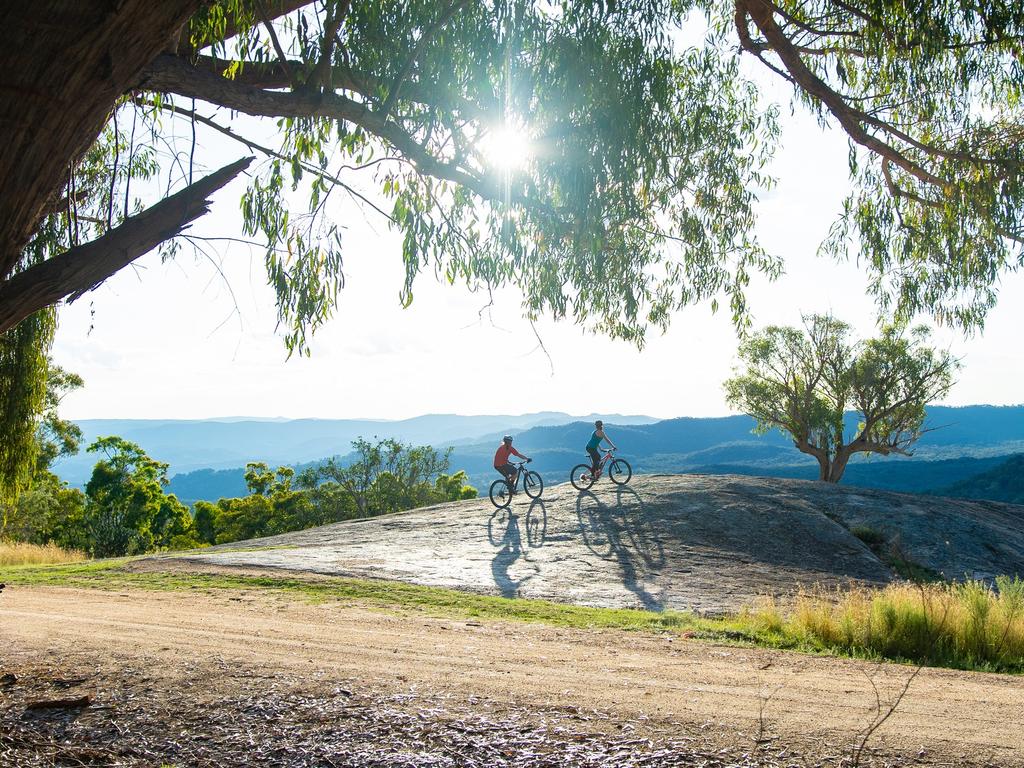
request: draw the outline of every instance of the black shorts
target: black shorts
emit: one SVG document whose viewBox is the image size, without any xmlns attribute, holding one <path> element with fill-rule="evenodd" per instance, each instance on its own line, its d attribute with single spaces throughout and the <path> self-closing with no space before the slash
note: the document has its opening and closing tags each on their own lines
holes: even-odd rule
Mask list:
<svg viewBox="0 0 1024 768">
<path fill-rule="evenodd" d="M 596 471 L 597 468 L 600 463 L 601 459 L 600 453 L 595 449 L 587 448 L 587 453 L 590 455 L 592 463 L 592 469 Z"/>
<path fill-rule="evenodd" d="M 517 470 L 511 463 L 499 466 L 495 466 L 495 470 L 503 475 L 511 482 L 515 475 Z"/>
</svg>

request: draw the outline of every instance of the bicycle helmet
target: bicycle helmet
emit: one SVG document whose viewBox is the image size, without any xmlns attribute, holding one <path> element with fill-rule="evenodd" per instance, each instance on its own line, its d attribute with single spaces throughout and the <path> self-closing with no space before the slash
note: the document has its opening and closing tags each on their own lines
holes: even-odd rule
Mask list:
<svg viewBox="0 0 1024 768">
<path fill-rule="evenodd" d="M 513 437 L 510 435 L 506 435 L 502 437 L 504 443 L 505 442 L 510 443 L 513 441 Z"/>
<path fill-rule="evenodd" d="M 594 425 L 598 428 L 602 428 L 603 426 L 603 421 L 601 420 L 596 420 Z"/>
</svg>

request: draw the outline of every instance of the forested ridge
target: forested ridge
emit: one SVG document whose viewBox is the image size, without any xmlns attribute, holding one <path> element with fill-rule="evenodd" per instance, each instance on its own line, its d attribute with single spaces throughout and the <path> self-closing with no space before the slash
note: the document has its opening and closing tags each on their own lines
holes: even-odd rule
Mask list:
<svg viewBox="0 0 1024 768">
<path fill-rule="evenodd" d="M 0 540 L 55 546 L 99 557 L 193 548 L 294 531 L 335 522 L 372 516 L 477 496 L 462 470 L 448 474 L 450 450 L 440 453 L 429 446 L 404 445 L 391 439 L 374 441 L 356 440 L 354 455 L 344 466 L 333 459 L 309 466 L 298 474 L 290 466 L 273 469 L 261 462 L 248 463 L 244 471 L 245 491 L 235 498 L 220 498 L 214 503 L 201 500 L 189 507 L 168 491 L 167 464 L 149 457 L 141 447 L 118 436 L 101 437 L 88 447 L 88 452 L 100 456 L 83 491 L 69 486 L 43 467 L 33 488 L 11 503 L 0 506 Z"/>
</svg>

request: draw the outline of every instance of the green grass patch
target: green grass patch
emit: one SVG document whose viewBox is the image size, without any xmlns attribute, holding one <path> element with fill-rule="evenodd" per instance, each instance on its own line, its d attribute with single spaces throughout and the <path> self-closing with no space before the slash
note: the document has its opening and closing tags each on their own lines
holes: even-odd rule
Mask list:
<svg viewBox="0 0 1024 768">
<path fill-rule="evenodd" d="M 251 546 L 232 546 L 229 544 L 221 544 L 214 547 L 206 546 L 199 549 L 177 550 L 162 552 L 158 556 L 168 557 L 172 558 L 194 554 L 225 553 L 248 552 L 254 552 L 297 549 L 299 545 L 289 544 L 273 545 Z"/>
<path fill-rule="evenodd" d="M 972 670 L 1024 673 L 1024 581 L 1017 577 L 997 577 L 995 587 L 978 581 L 932 584 L 900 582 L 881 589 L 860 588 L 833 592 L 821 591 L 799 594 L 791 611 L 781 612 L 770 600 L 743 614 L 745 624 L 781 635 L 798 644 L 830 653 Z"/>
<path fill-rule="evenodd" d="M 0 569 L 0 580 L 12 585 L 82 587 L 114 590 L 129 588 L 156 590 L 219 590 L 264 589 L 290 594 L 317 602 L 332 600 L 355 602 L 368 607 L 415 611 L 435 616 L 495 620 L 528 621 L 577 628 L 606 628 L 653 631 L 677 630 L 695 626 L 705 621 L 687 613 L 594 608 L 564 604 L 541 600 L 511 599 L 393 581 L 332 577 L 312 579 L 271 576 L 195 573 L 176 571 L 135 571 L 125 568 L 128 559 L 95 561 L 76 565 L 45 567 L 23 567 Z"/>
<path fill-rule="evenodd" d="M 131 569 L 130 558 L 51 566 L 0 567 L 0 582 L 21 585 L 160 590 L 268 590 L 315 602 L 342 601 L 373 609 L 449 618 L 533 622 L 576 629 L 605 629 L 678 634 L 690 638 L 871 659 L 881 659 L 976 670 L 1024 673 L 1024 580 L 999 578 L 997 590 L 976 582 L 960 584 L 894 584 L 885 588 L 799 594 L 792 608 L 785 611 L 769 600 L 727 618 L 706 618 L 683 612 L 596 608 L 529 599 L 511 599 L 393 581 L 333 577 L 313 578 Z"/>
</svg>

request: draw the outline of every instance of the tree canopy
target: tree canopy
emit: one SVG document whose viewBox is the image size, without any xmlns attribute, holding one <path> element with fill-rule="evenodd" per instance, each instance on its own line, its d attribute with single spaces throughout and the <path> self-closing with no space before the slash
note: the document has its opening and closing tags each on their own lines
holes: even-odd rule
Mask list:
<svg viewBox="0 0 1024 768">
<path fill-rule="evenodd" d="M 852 252 L 867 269 L 882 310 L 905 322 L 919 311 L 963 328 L 979 327 L 996 300 L 999 276 L 1024 264 L 1024 102 L 1024 5 L 1014 0 L 947 3 L 918 0 L 849 3 L 842 0 L 735 0 L 734 28 L 742 49 L 793 85 L 795 96 L 825 122 L 839 125 L 850 139 L 849 164 L 852 190 L 823 250 L 841 258 Z"/>
<path fill-rule="evenodd" d="M 995 300 L 999 276 L 1021 265 L 1024 230 L 1021 174 L 1024 8 L 1014 0 L 850 4 L 841 0 L 448 0 L 184 0 L 63 3 L 41 0 L 7 12 L 0 57 L 10 87 L 0 90 L 0 113 L 9 129 L 0 165 L 0 328 L 19 330 L 2 344 L 19 350 L 46 349 L 53 334 L 47 307 L 77 299 L 146 251 L 162 245 L 171 256 L 214 192 L 244 171 L 250 174 L 240 208 L 243 229 L 265 247 L 267 271 L 288 349 L 305 352 L 309 334 L 329 318 L 344 281 L 345 237 L 334 200 L 345 194 L 377 208 L 360 190 L 373 188 L 389 202 L 377 212 L 401 232 L 407 302 L 420 271 L 481 290 L 512 283 L 523 291 L 527 315 L 547 313 L 641 344 L 647 327 L 664 328 L 673 310 L 700 300 L 726 300 L 740 325 L 748 315 L 743 291 L 755 271 L 777 276 L 783 261 L 761 249 L 754 236 L 756 195 L 772 185 L 765 171 L 778 131 L 775 111 L 740 73 L 740 59 L 751 56 L 793 85 L 795 98 L 850 136 L 851 192 L 823 249 L 841 258 L 852 252 L 868 270 L 882 310 L 904 321 L 919 311 L 967 327 L 977 327 Z M 193 136 L 218 135 L 238 142 L 238 158 L 210 174 L 169 140 L 176 123 Z M 520 167 L 501 167 L 494 138 L 510 130 L 529 140 L 531 154 Z M 1 374 L 27 381 L 40 375 L 39 356 L 0 351 Z M 38 407 L 39 386 L 4 384 L 22 395 L 23 411 Z M 260 119 L 277 127 L 273 142 L 246 133 Z M 680 31 L 707 28 L 703 44 L 686 47 Z"/>
<path fill-rule="evenodd" d="M 20 135 L 0 167 L 0 178 L 24 176 L 26 161 L 38 165 L 29 200 L 8 200 L 0 272 L 0 315 L 6 328 L 31 306 L 76 297 L 148 249 L 171 238 L 205 209 L 203 199 L 243 169 L 240 163 L 196 182 L 191 162 L 165 150 L 172 122 L 183 119 L 196 134 L 215 132 L 238 140 L 240 153 L 259 155 L 241 211 L 246 231 L 263 239 L 289 346 L 303 350 L 307 332 L 326 319 L 341 287 L 344 242 L 329 199 L 375 185 L 392 203 L 384 215 L 403 232 L 408 299 L 415 275 L 428 265 L 444 278 L 486 287 L 512 281 L 525 291 L 527 312 L 563 315 L 616 335 L 640 340 L 647 325 L 663 326 L 673 308 L 725 292 L 741 317 L 743 287 L 753 269 L 775 274 L 780 263 L 763 252 L 752 237 L 754 196 L 771 183 L 762 173 L 776 133 L 774 114 L 738 72 L 738 58 L 750 54 L 794 85 L 796 98 L 849 134 L 852 192 L 825 250 L 845 256 L 851 241 L 872 272 L 882 304 L 906 315 L 923 310 L 969 326 L 981 322 L 999 272 L 1021 265 L 1021 161 L 1024 12 L 1018 3 L 993 0 L 966 5 L 878 2 L 860 8 L 835 0 L 645 0 L 538 2 L 530 0 L 361 2 L 349 0 L 170 0 L 155 14 L 136 0 L 107 15 L 87 1 L 73 19 L 44 2 L 12 22 L 26 32 L 49 10 L 48 35 L 27 35 L 35 47 L 7 54 L 39 88 L 61 68 L 77 70 L 90 57 L 113 56 L 114 82 L 84 79 L 91 98 L 67 108 L 55 98 L 14 122 L 40 121 L 36 136 Z M 190 193 L 135 213 L 128 184 L 161 171 Z M 528 138 L 533 152 L 522 167 L 499 169 L 487 139 L 507 127 Z M 264 146 L 232 123 L 237 114 L 278 121 L 275 146 Z M 89 117 L 76 140 L 56 145 L 76 109 Z M 710 24 L 704 45 L 683 47 L 679 31 Z M 73 54 L 56 47 L 73 20 L 82 45 Z"/>
<path fill-rule="evenodd" d="M 477 497 L 477 491 L 468 485 L 465 471 L 448 474 L 450 449 L 442 453 L 429 446 L 405 445 L 391 439 L 371 441 L 360 438 L 353 443 L 354 454 L 348 463 L 331 458 L 298 474 L 290 467 L 271 468 L 263 462 L 251 462 L 246 467 L 245 478 L 250 494 L 240 498 L 222 498 L 215 504 L 201 500 L 194 505 L 196 535 L 203 542 L 217 544 L 299 530 L 330 523 L 406 510 L 433 504 Z"/>
<path fill-rule="evenodd" d="M 189 510 L 172 494 L 165 494 L 168 464 L 152 459 L 136 444 L 116 436 L 100 437 L 88 447 L 88 451 L 102 453 L 105 457 L 98 461 L 85 488 L 86 504 L 83 526 L 89 552 L 96 557 L 136 554 L 172 546 L 176 538 L 183 538 L 190 543 L 193 523 Z"/>
<path fill-rule="evenodd" d="M 758 431 L 764 433 L 776 428 L 792 437 L 795 447 L 819 461 L 819 480 L 835 483 L 840 480 L 852 455 L 859 452 L 887 456 L 894 454 L 910 455 L 910 449 L 925 431 L 925 404 L 948 393 L 958 364 L 948 353 L 927 347 L 928 331 L 922 326 L 910 331 L 889 325 L 878 338 L 856 343 L 850 340 L 850 326 L 830 316 L 815 315 L 805 318 L 805 329 L 772 326 L 750 336 L 738 349 L 742 368 L 724 384 L 728 403 L 756 419 Z M 859 420 L 851 431 L 846 416 L 853 413 Z"/>
</svg>

